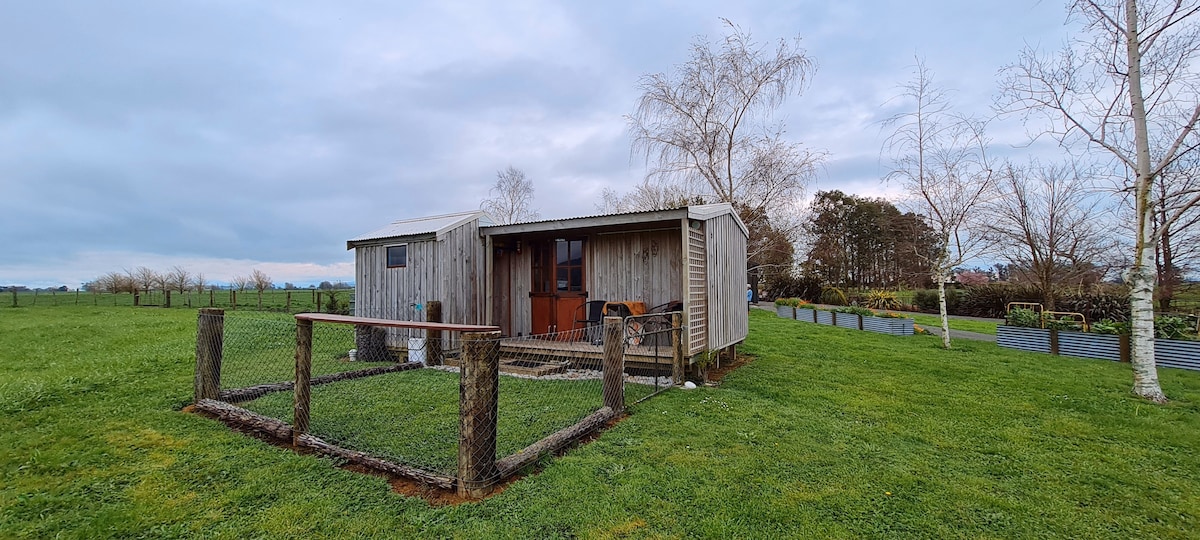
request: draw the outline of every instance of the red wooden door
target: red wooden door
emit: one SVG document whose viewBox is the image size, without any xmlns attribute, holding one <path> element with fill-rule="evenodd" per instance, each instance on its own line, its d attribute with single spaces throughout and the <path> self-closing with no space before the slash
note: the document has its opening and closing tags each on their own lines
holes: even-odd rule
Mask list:
<svg viewBox="0 0 1200 540">
<path fill-rule="evenodd" d="M 586 301 L 583 246 L 583 239 L 557 239 L 534 243 L 532 260 L 531 309 L 532 334 L 559 333 L 559 339 L 570 339 L 569 331 L 573 328 L 577 309 Z"/>
</svg>

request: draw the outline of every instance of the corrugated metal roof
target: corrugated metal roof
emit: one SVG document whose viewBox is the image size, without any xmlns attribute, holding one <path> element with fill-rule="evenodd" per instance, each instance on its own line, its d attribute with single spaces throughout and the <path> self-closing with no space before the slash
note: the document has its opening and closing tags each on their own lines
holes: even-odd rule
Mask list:
<svg viewBox="0 0 1200 540">
<path fill-rule="evenodd" d="M 360 242 L 388 238 L 434 234 L 439 236 L 463 224 L 475 219 L 480 219 L 482 226 L 490 223 L 484 212 L 479 211 L 466 212 L 401 220 L 395 221 L 385 226 L 348 240 L 348 243 Z"/>
<path fill-rule="evenodd" d="M 640 214 L 652 214 L 675 211 L 686 211 L 689 218 L 704 220 L 710 219 L 726 213 L 731 213 L 737 217 L 730 203 L 718 203 L 688 206 L 668 209 L 608 213 L 579 216 L 518 222 L 505 225 L 532 225 L 577 220 L 587 220 L 599 218 L 606 218 L 620 216 L 632 216 Z M 744 230 L 746 226 L 738 219 L 739 223 Z"/>
</svg>

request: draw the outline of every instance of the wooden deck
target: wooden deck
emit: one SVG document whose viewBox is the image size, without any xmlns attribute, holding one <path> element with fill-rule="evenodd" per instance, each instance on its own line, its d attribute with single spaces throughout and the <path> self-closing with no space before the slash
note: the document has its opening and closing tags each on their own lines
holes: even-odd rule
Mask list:
<svg viewBox="0 0 1200 540">
<path fill-rule="evenodd" d="M 501 360 L 502 364 L 509 359 L 528 359 L 532 357 L 543 362 L 564 361 L 569 363 L 569 367 L 577 369 L 599 369 L 603 360 L 603 346 L 581 341 L 561 341 L 525 338 L 503 340 L 501 344 Z M 653 369 L 671 371 L 672 353 L 670 346 L 637 345 L 625 347 L 625 362 L 628 367 L 636 369 Z"/>
</svg>

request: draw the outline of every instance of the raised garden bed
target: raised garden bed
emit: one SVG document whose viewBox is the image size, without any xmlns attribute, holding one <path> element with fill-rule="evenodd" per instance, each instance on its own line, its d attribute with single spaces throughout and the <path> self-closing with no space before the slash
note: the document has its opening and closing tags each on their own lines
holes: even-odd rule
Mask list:
<svg viewBox="0 0 1200 540">
<path fill-rule="evenodd" d="M 876 317 L 859 315 L 855 313 L 835 312 L 821 309 L 805 308 L 796 308 L 784 305 L 777 305 L 776 310 L 779 317 L 839 327 L 901 336 L 914 334 L 914 321 L 908 318 Z"/>
<path fill-rule="evenodd" d="M 1129 362 L 1129 340 L 1127 335 L 1094 334 L 1082 332 L 1000 325 L 997 329 L 997 344 L 1003 347 L 1051 354 Z M 1159 366 L 1200 371 L 1200 341 L 1155 339 L 1155 362 Z"/>
</svg>

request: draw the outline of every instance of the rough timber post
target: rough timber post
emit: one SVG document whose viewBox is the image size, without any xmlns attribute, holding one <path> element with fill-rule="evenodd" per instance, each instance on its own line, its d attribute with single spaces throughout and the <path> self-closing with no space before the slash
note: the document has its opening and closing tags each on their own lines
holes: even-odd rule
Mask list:
<svg viewBox="0 0 1200 540">
<path fill-rule="evenodd" d="M 603 380 L 603 405 L 612 409 L 615 413 L 620 414 L 624 411 L 623 375 L 624 367 L 624 320 L 619 317 L 604 317 Z"/>
<path fill-rule="evenodd" d="M 223 323 L 224 311 L 220 309 L 205 309 L 198 310 L 196 353 L 196 366 L 194 386 L 194 402 L 204 399 L 219 399 L 221 366 L 223 351 Z"/>
<path fill-rule="evenodd" d="M 461 360 L 460 389 L 460 416 L 458 458 L 458 494 L 463 497 L 480 498 L 489 494 L 499 475 L 496 465 L 496 447 L 498 406 L 499 346 L 500 332 L 467 333 L 463 334 L 463 356 Z"/>
<path fill-rule="evenodd" d="M 443 361 L 442 338 L 442 330 L 428 330 L 426 342 L 426 364 L 430 366 L 442 365 Z M 426 302 L 426 312 L 427 322 L 432 322 L 439 323 L 444 322 L 442 318 L 442 302 L 432 300 Z"/>
<path fill-rule="evenodd" d="M 293 444 L 295 444 L 298 437 L 308 431 L 310 416 L 310 386 L 313 323 L 311 320 L 297 319 L 296 324 L 295 378 L 294 391 L 293 432 Z"/>
<path fill-rule="evenodd" d="M 672 359 L 672 377 L 675 385 L 682 385 L 684 382 L 685 364 L 686 358 L 683 351 L 682 324 L 682 313 L 674 313 L 671 317 L 672 330 L 671 335 Z"/>
</svg>

